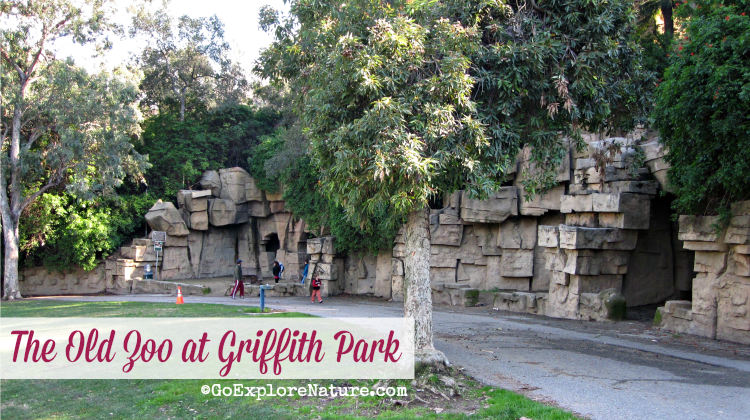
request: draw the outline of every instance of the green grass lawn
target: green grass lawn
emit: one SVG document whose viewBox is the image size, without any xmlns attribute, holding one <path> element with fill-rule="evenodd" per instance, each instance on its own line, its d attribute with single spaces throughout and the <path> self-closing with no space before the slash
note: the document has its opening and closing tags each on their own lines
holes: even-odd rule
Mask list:
<svg viewBox="0 0 750 420">
<path fill-rule="evenodd" d="M 24 301 L 6 302 L 0 303 L 0 317 L 7 317 L 248 317 L 247 313 L 260 314 L 259 307 L 249 306 L 245 307 L 228 305 L 213 304 L 188 303 L 179 305 L 172 303 L 126 302 L 82 302 L 51 300 L 22 300 Z M 312 315 L 288 312 L 289 313 L 272 313 L 261 315 L 268 317 L 311 317 Z"/>
<path fill-rule="evenodd" d="M 405 386 L 408 390 L 408 397 L 370 397 L 266 397 L 260 400 L 249 397 L 232 397 L 205 395 L 200 391 L 203 385 L 231 386 L 239 381 L 228 380 L 0 380 L 0 417 L 16 419 L 222 419 L 230 418 L 249 419 L 409 419 L 417 417 L 428 419 L 483 419 L 516 420 L 524 417 L 534 420 L 565 420 L 578 418 L 557 408 L 547 406 L 506 390 L 483 386 L 454 370 L 446 373 L 461 386 L 448 389 L 441 384 L 439 373 L 418 373 L 418 381 L 413 384 L 408 380 L 381 382 L 384 386 Z M 139 317 L 158 316 L 181 317 L 249 317 L 245 312 L 256 308 L 209 304 L 188 304 L 182 305 L 134 302 L 80 302 L 41 300 L 0 303 L 0 317 Z M 242 380 L 242 386 L 307 386 L 311 384 L 342 386 L 374 386 L 379 381 L 309 380 Z M 259 316 L 308 316 L 303 314 L 288 313 Z M 459 390 L 461 395 L 442 397 L 450 390 Z"/>
</svg>

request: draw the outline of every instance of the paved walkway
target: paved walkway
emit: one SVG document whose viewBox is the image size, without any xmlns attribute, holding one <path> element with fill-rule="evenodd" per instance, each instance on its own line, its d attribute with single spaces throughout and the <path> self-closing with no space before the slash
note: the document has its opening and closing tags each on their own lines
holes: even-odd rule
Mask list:
<svg viewBox="0 0 750 420">
<path fill-rule="evenodd" d="M 590 323 L 498 312 L 487 308 L 464 308 L 436 306 L 434 316 L 435 344 L 452 362 L 483 382 L 519 391 L 535 399 L 555 404 L 596 420 L 655 420 L 750 419 L 750 347 L 651 330 L 647 323 L 635 321 L 615 323 Z M 325 317 L 400 317 L 404 313 L 402 304 L 348 297 L 327 298 L 323 304 L 311 304 L 307 298 L 267 298 L 267 306 L 277 309 L 303 312 Z M 138 295 L 121 296 L 59 297 L 54 299 L 173 302 L 175 297 Z M 259 299 L 232 300 L 227 298 L 189 296 L 187 302 L 216 303 L 257 307 Z"/>
</svg>

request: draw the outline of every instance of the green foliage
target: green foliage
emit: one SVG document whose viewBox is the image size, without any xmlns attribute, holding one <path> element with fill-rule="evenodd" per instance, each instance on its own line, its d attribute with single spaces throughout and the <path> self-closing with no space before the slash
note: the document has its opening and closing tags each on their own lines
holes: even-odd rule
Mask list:
<svg viewBox="0 0 750 420">
<path fill-rule="evenodd" d="M 711 1 L 702 0 L 689 4 L 681 4 L 676 11 L 677 16 L 685 21 L 684 34 L 674 46 L 670 56 L 670 65 L 656 91 L 655 127 L 660 131 L 662 143 L 670 149 L 666 159 L 671 165 L 668 174 L 669 189 L 677 196 L 673 206 L 678 212 L 695 214 L 714 213 L 734 202 L 750 198 L 750 54 L 750 1 Z"/>
<path fill-rule="evenodd" d="M 78 266 L 86 270 L 92 270 L 96 265 L 98 259 L 114 251 L 126 240 L 134 236 L 144 225 L 143 216 L 156 200 L 151 194 L 122 195 L 114 199 L 101 198 L 90 202 L 79 201 L 69 194 L 62 193 L 58 195 L 52 194 L 43 194 L 28 210 L 20 224 L 21 246 L 24 266 L 43 265 L 49 269 L 62 271 L 72 266 Z"/>
<path fill-rule="evenodd" d="M 399 225 L 389 225 L 387 209 L 382 213 L 371 216 L 369 226 L 364 228 L 353 224 L 347 216 L 343 207 L 334 204 L 321 191 L 319 179 L 319 172 L 312 162 L 309 156 L 304 156 L 294 163 L 284 174 L 283 180 L 285 188 L 283 197 L 288 208 L 297 216 L 305 220 L 308 226 L 314 233 L 324 226 L 330 227 L 332 235 L 336 237 L 336 247 L 341 252 L 357 252 L 368 251 L 376 253 L 381 250 L 387 250 L 391 248 Z"/>
<path fill-rule="evenodd" d="M 668 56 L 674 36 L 676 22 L 673 11 L 676 6 L 672 0 L 646 0 L 638 5 L 637 39 L 643 50 L 643 65 L 645 69 L 656 74 L 658 78 L 662 78 L 665 70 L 669 63 Z M 661 18 L 663 25 L 662 31 L 657 24 L 657 17 Z"/>
<path fill-rule="evenodd" d="M 266 108 L 256 109 L 242 105 L 222 108 L 210 113 L 192 114 L 182 122 L 177 114 L 161 113 L 145 121 L 141 145 L 136 148 L 143 154 L 147 154 L 153 165 L 146 177 L 150 192 L 159 199 L 174 200 L 178 190 L 187 189 L 196 184 L 204 171 L 238 166 L 253 170 L 246 165 L 249 156 L 253 156 L 252 150 L 264 135 L 271 133 L 279 117 L 278 113 Z"/>
<path fill-rule="evenodd" d="M 297 96 L 302 123 L 310 140 L 314 164 L 320 171 L 322 191 L 332 202 L 343 207 L 345 216 L 356 225 L 370 227 L 374 216 L 383 214 L 392 227 L 408 212 L 425 206 L 430 196 L 463 188 L 480 198 L 499 187 L 522 146 L 532 145 L 532 162 L 551 171 L 563 157 L 563 137 L 579 139 L 580 128 L 594 131 L 632 127 L 648 104 L 647 84 L 653 80 L 641 68 L 639 46 L 633 41 L 634 9 L 631 1 L 597 2 L 569 0 L 544 3 L 545 11 L 486 1 L 400 2 L 383 3 L 357 0 L 349 2 L 299 1 L 292 4 L 290 17 L 285 20 L 272 16 L 266 20 L 269 25 L 277 23 L 275 44 L 264 52 L 255 72 L 276 81 L 286 81 Z M 550 186 L 554 178 L 545 173 L 527 181 L 527 189 L 534 193 Z"/>
<path fill-rule="evenodd" d="M 247 160 L 248 171 L 254 178 L 258 187 L 269 192 L 277 192 L 279 189 L 279 173 L 274 170 L 276 168 L 269 167 L 267 172 L 267 162 L 280 152 L 285 142 L 279 136 L 279 131 L 273 135 L 268 135 L 261 137 L 259 143 L 253 147 L 252 152 Z"/>
</svg>

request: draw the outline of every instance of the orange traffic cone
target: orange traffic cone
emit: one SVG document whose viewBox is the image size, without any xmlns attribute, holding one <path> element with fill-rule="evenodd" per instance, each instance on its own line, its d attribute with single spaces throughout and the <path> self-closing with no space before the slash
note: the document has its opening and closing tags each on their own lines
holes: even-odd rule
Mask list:
<svg viewBox="0 0 750 420">
<path fill-rule="evenodd" d="M 178 292 L 177 297 L 176 304 L 184 304 L 184 301 L 182 295 L 180 286 L 178 286 Z"/>
</svg>

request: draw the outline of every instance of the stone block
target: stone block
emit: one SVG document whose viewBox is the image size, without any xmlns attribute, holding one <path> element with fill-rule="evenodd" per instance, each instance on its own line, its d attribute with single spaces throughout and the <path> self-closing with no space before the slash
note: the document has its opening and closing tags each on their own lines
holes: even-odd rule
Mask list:
<svg viewBox="0 0 750 420">
<path fill-rule="evenodd" d="M 659 187 L 659 183 L 656 181 L 616 181 L 604 183 L 601 192 L 613 194 L 614 193 L 634 193 L 652 195 L 652 196 L 657 194 Z"/>
<path fill-rule="evenodd" d="M 221 196 L 221 179 L 217 171 L 210 170 L 205 172 L 204 173 L 200 181 L 201 188 L 204 190 L 210 190 L 212 195 L 217 198 Z"/>
<path fill-rule="evenodd" d="M 504 249 L 532 249 L 536 246 L 537 228 L 537 222 L 536 218 L 528 217 L 517 218 L 509 219 L 499 225 L 497 240 L 497 247 Z"/>
<path fill-rule="evenodd" d="M 323 238 L 322 252 L 325 254 L 336 254 L 337 252 L 335 246 L 335 238 L 331 236 L 327 236 Z"/>
<path fill-rule="evenodd" d="M 439 224 L 431 226 L 431 244 L 437 245 L 460 246 L 463 235 L 463 225 L 457 224 Z"/>
<path fill-rule="evenodd" d="M 502 276 L 507 277 L 533 277 L 533 270 L 534 250 L 505 250 L 502 256 L 500 271 Z"/>
<path fill-rule="evenodd" d="M 558 185 L 541 194 L 536 194 L 532 196 L 528 195 L 520 182 L 515 182 L 519 192 L 519 214 L 526 216 L 540 216 L 551 210 L 560 210 L 562 196 L 565 195 L 565 185 Z"/>
<path fill-rule="evenodd" d="M 637 231 L 632 231 L 609 228 L 591 228 L 575 227 L 564 225 L 560 225 L 560 248 L 569 249 L 602 249 L 631 250 L 635 248 L 637 239 Z"/>
<path fill-rule="evenodd" d="M 145 216 L 146 221 L 153 230 L 160 231 L 165 231 L 167 234 L 175 236 L 186 236 L 188 233 L 188 229 L 179 212 L 175 206 L 170 202 L 163 202 L 159 199 L 149 210 Z"/>
<path fill-rule="evenodd" d="M 713 226 L 719 223 L 719 216 L 691 216 L 681 215 L 679 218 L 679 240 L 686 241 L 714 242 L 719 239 L 719 235 Z"/>
<path fill-rule="evenodd" d="M 248 175 L 248 177 L 244 180 L 246 181 L 245 188 L 245 196 L 246 200 L 251 201 L 257 201 L 259 202 L 266 201 L 266 197 L 264 192 L 259 188 L 257 186 L 256 182 L 253 177 Z"/>
<path fill-rule="evenodd" d="M 403 276 L 392 276 L 391 283 L 391 299 L 395 302 L 404 302 L 404 283 Z"/>
<path fill-rule="evenodd" d="M 431 282 L 436 283 L 455 283 L 457 280 L 457 271 L 456 267 L 430 267 L 430 276 Z"/>
<path fill-rule="evenodd" d="M 481 200 L 471 199 L 465 191 L 462 191 L 461 198 L 461 206 L 460 215 L 462 220 L 470 222 L 481 223 L 501 223 L 509 217 L 518 215 L 518 199 L 516 187 L 502 187 L 500 190 L 490 195 L 487 200 Z"/>
<path fill-rule="evenodd" d="M 187 240 L 188 236 L 176 236 L 168 235 L 164 244 L 165 247 L 187 247 L 188 245 Z M 152 234 L 148 235 L 151 239 Z"/>
<path fill-rule="evenodd" d="M 537 231 L 538 245 L 542 247 L 555 248 L 559 247 L 559 230 L 558 226 L 551 226 L 539 225 Z"/>
<path fill-rule="evenodd" d="M 285 207 L 285 202 L 283 201 L 272 201 L 274 202 L 269 202 L 269 206 L 271 214 L 272 213 L 283 213 L 288 211 Z"/>
<path fill-rule="evenodd" d="M 141 262 L 144 261 L 156 261 L 156 254 L 154 250 L 153 244 L 144 246 L 142 245 L 135 245 L 131 246 L 132 253 L 133 257 L 133 261 Z M 117 275 L 122 275 L 121 273 Z"/>
<path fill-rule="evenodd" d="M 191 267 L 193 272 L 196 277 L 200 277 L 200 267 L 204 233 L 200 231 L 191 230 L 188 236 L 188 250 L 190 257 Z"/>
<path fill-rule="evenodd" d="M 197 212 L 190 213 L 189 219 L 189 228 L 193 230 L 199 230 L 203 231 L 208 229 L 209 222 L 208 211 L 201 211 Z"/>
<path fill-rule="evenodd" d="M 391 270 L 392 268 L 391 275 L 394 276 L 403 276 L 404 274 L 403 263 L 404 262 L 399 259 L 393 258 L 391 260 Z"/>
<path fill-rule="evenodd" d="M 732 255 L 732 266 L 734 274 L 745 277 L 750 277 L 750 255 L 734 253 Z"/>
<path fill-rule="evenodd" d="M 178 202 L 181 208 L 185 208 L 188 212 L 207 211 L 207 200 L 212 195 L 210 190 L 181 190 L 178 194 Z"/>
<path fill-rule="evenodd" d="M 692 302 L 684 300 L 675 300 L 673 301 L 666 301 L 664 308 L 664 312 L 669 314 L 673 314 L 677 309 L 690 310 L 692 309 Z"/>
<path fill-rule="evenodd" d="M 189 279 L 194 277 L 188 254 L 188 247 L 168 247 L 164 249 L 163 261 L 160 279 L 163 280 Z"/>
<path fill-rule="evenodd" d="M 208 215 L 210 224 L 217 227 L 245 223 L 249 221 L 249 216 L 246 204 L 235 204 L 232 200 L 224 199 L 213 199 L 209 201 L 209 206 Z"/>
<path fill-rule="evenodd" d="M 564 286 L 568 286 L 570 283 L 570 274 L 564 272 L 558 271 L 552 271 L 552 282 L 555 284 Z"/>
<path fill-rule="evenodd" d="M 238 229 L 231 227 L 221 227 L 209 226 L 208 231 L 203 232 L 202 247 L 198 277 L 203 278 L 231 276 L 237 259 L 236 251 L 237 245 Z M 197 237 L 188 237 L 189 248 L 194 248 L 199 242 L 191 241 Z M 194 255 L 194 251 L 191 251 L 191 255 Z"/>
<path fill-rule="evenodd" d="M 598 213 L 598 227 L 628 229 L 649 229 L 649 216 L 648 211 L 644 213 Z"/>
<path fill-rule="evenodd" d="M 248 211 L 249 216 L 259 218 L 263 218 L 267 217 L 272 214 L 269 201 L 250 201 L 245 205 L 247 205 Z"/>
<path fill-rule="evenodd" d="M 338 267 L 336 264 L 324 263 L 319 263 L 316 268 L 316 272 L 313 274 L 319 274 L 321 280 L 338 280 Z"/>
<path fill-rule="evenodd" d="M 577 284 L 578 292 L 581 293 L 599 293 L 605 290 L 610 289 L 622 290 L 622 285 L 623 275 L 608 275 L 586 276 L 570 275 L 571 283 Z"/>
<path fill-rule="evenodd" d="M 683 241 L 683 248 L 687 250 L 695 251 L 716 252 L 727 252 L 729 248 L 727 244 L 722 241 L 720 242 L 714 242 L 692 241 Z"/>
<path fill-rule="evenodd" d="M 128 259 L 132 259 L 134 258 L 134 254 L 133 249 L 129 246 L 125 247 L 121 247 L 120 250 L 120 256 L 123 258 Z"/>
<path fill-rule="evenodd" d="M 544 268 L 548 270 L 554 271 L 558 271 L 562 272 L 564 268 L 567 263 L 567 255 L 565 250 L 552 248 L 547 248 L 542 256 L 544 260 Z"/>
<path fill-rule="evenodd" d="M 229 200 L 236 204 L 241 204 L 247 202 L 246 193 L 246 185 L 248 180 L 251 179 L 250 175 L 244 170 L 238 167 L 226 168 L 218 170 L 221 183 L 221 192 L 220 198 L 224 200 Z"/>
<path fill-rule="evenodd" d="M 591 194 L 589 195 L 563 195 L 561 198 L 561 205 L 560 210 L 562 213 L 583 212 L 593 212 L 593 201 L 592 196 L 596 194 Z"/>
<path fill-rule="evenodd" d="M 650 197 L 642 194 L 634 194 L 624 193 L 622 194 L 592 194 L 593 208 L 594 212 L 607 213 L 624 213 L 628 216 L 622 219 L 624 223 L 625 221 L 634 226 L 612 226 L 621 228 L 634 229 L 647 229 L 650 216 Z M 606 216 L 603 220 L 610 220 Z"/>
<path fill-rule="evenodd" d="M 456 225 L 461 224 L 461 222 L 457 214 L 439 214 L 438 217 L 438 223 L 442 225 Z"/>
<path fill-rule="evenodd" d="M 725 243 L 729 244 L 746 245 L 750 245 L 750 215 L 741 215 L 732 217 L 724 239 Z"/>
<path fill-rule="evenodd" d="M 722 273 L 725 271 L 727 264 L 727 253 L 723 252 L 715 252 L 695 251 L 694 270 L 695 272 L 706 273 Z"/>
<path fill-rule="evenodd" d="M 584 213 L 569 213 L 565 214 L 565 225 L 571 226 L 575 226 L 593 228 L 599 227 L 598 222 L 598 218 L 596 213 L 591 213 L 588 212 Z"/>
<path fill-rule="evenodd" d="M 495 275 L 487 277 L 487 290 L 496 290 L 530 291 L 531 278 L 526 277 L 507 277 L 499 275 Z"/>
<path fill-rule="evenodd" d="M 386 299 L 390 299 L 392 294 L 392 279 L 393 275 L 392 258 L 387 253 L 383 252 L 378 254 L 376 258 L 375 277 L 375 286 L 373 290 L 373 296 L 380 297 Z"/>
</svg>

